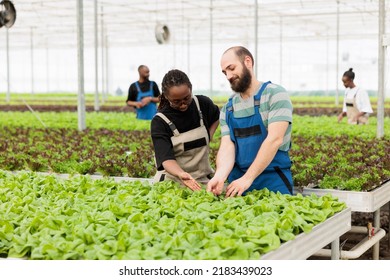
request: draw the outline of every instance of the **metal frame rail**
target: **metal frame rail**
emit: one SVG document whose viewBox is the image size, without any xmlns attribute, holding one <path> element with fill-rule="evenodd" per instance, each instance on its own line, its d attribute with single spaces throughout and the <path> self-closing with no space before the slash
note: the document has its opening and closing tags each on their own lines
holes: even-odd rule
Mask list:
<svg viewBox="0 0 390 280">
<path fill-rule="evenodd" d="M 340 201 L 346 202 L 347 206 L 351 208 L 352 212 L 357 212 L 374 213 L 374 220 L 373 225 L 374 227 L 381 237 L 377 241 L 373 246 L 373 259 L 378 261 L 379 257 L 379 243 L 380 239 L 384 237 L 384 230 L 380 228 L 380 208 L 390 201 L 390 181 L 388 181 L 371 191 L 367 192 L 347 191 L 327 189 L 323 189 L 313 188 L 304 187 L 302 194 L 307 195 L 315 194 L 319 196 L 325 195 L 329 193 L 334 196 L 338 197 Z M 390 223 L 389 228 L 388 238 L 390 243 Z M 365 240 L 368 242 L 371 240 L 367 239 Z M 366 249 L 368 250 L 371 246 Z"/>
</svg>

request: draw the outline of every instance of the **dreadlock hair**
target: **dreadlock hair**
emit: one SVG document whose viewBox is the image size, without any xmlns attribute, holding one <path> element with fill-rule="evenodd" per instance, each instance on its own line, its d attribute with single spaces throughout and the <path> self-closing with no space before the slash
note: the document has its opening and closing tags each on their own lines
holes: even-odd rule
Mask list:
<svg viewBox="0 0 390 280">
<path fill-rule="evenodd" d="M 224 54 L 231 50 L 233 50 L 236 55 L 239 59 L 241 63 L 244 63 L 245 57 L 248 56 L 251 58 L 252 62 L 252 67 L 254 64 L 254 60 L 253 56 L 250 51 L 246 48 L 242 46 L 235 46 L 228 49 L 224 52 Z"/>
<path fill-rule="evenodd" d="M 353 68 L 349 68 L 349 70 L 344 73 L 343 76 L 345 76 L 351 80 L 354 80 L 355 76 L 355 73 L 351 70 L 353 70 Z"/>
<path fill-rule="evenodd" d="M 167 98 L 166 99 L 166 95 L 169 95 L 169 89 L 175 86 L 187 85 L 191 91 L 192 89 L 192 85 L 187 75 L 182 71 L 177 69 L 173 69 L 166 73 L 162 81 L 162 93 L 160 97 L 160 102 L 158 108 L 158 110 L 160 110 L 168 106 L 169 106 L 169 102 Z"/>
</svg>

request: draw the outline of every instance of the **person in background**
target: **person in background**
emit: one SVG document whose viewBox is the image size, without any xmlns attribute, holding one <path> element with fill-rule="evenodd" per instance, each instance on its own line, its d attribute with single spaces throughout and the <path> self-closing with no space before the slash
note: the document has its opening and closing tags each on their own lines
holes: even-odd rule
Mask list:
<svg viewBox="0 0 390 280">
<path fill-rule="evenodd" d="M 209 144 L 219 123 L 219 108 L 213 103 L 211 99 L 205 96 L 192 94 L 192 85 L 187 75 L 179 70 L 175 69 L 169 71 L 164 77 L 162 83 L 162 93 L 158 111 L 151 123 L 151 135 L 154 147 L 157 170 L 154 181 L 158 182 L 166 180 L 170 180 L 178 182 L 194 191 L 201 189 L 200 183 L 207 183 L 214 172 L 209 163 Z"/>
<path fill-rule="evenodd" d="M 157 111 L 157 104 L 159 100 L 160 91 L 157 85 L 154 81 L 150 81 L 149 78 L 150 72 L 148 67 L 144 65 L 140 65 L 138 68 L 139 76 L 139 80 L 131 84 L 128 91 L 128 96 L 126 102 L 128 106 L 132 106 L 136 108 L 137 119 L 147 120 L 151 120 Z"/>
<path fill-rule="evenodd" d="M 342 81 L 346 89 L 344 99 L 343 110 L 338 116 L 338 123 L 342 120 L 344 116 L 347 116 L 349 124 L 368 124 L 368 118 L 370 113 L 373 113 L 368 94 L 364 89 L 357 87 L 354 83 L 355 74 L 351 68 L 343 74 Z"/>
<path fill-rule="evenodd" d="M 221 134 L 221 141 L 216 163 L 217 168 L 214 176 L 207 185 L 207 190 L 217 195 L 221 195 L 226 179 L 229 184 L 226 189 L 226 197 L 241 196 L 252 190 L 266 188 L 274 192 L 279 192 L 283 194 L 292 194 L 293 183 L 291 171 L 291 163 L 288 152 L 291 146 L 292 104 L 288 94 L 284 88 L 270 82 L 262 82 L 256 79 L 254 72 L 254 60 L 252 55 L 245 47 L 237 46 L 227 49 L 223 54 L 221 60 L 222 72 L 230 83 L 232 89 L 235 93 L 223 107 L 220 114 Z"/>
</svg>

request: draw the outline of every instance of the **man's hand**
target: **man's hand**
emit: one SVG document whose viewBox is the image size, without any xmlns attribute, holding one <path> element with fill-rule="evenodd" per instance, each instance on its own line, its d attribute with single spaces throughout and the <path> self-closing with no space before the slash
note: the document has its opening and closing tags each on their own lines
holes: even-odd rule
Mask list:
<svg viewBox="0 0 390 280">
<path fill-rule="evenodd" d="M 240 178 L 236 180 L 235 180 L 227 187 L 225 196 L 228 197 L 241 196 L 252 184 L 254 182 L 248 179 L 247 180 L 244 176 Z"/>
<path fill-rule="evenodd" d="M 136 102 L 135 105 L 136 108 L 138 109 L 143 107 L 144 105 L 143 106 L 142 102 Z"/>
<path fill-rule="evenodd" d="M 205 189 L 209 192 L 211 192 L 215 195 L 219 195 L 222 193 L 224 185 L 224 180 L 218 178 L 214 176 L 208 183 L 207 185 L 207 189 Z"/>
<path fill-rule="evenodd" d="M 179 174 L 179 177 L 184 184 L 186 186 L 190 189 L 194 191 L 197 191 L 202 189 L 198 182 L 194 179 L 192 177 L 189 173 L 185 172 L 183 172 Z"/>
<path fill-rule="evenodd" d="M 152 97 L 148 96 L 143 98 L 142 97 L 141 104 L 142 102 L 142 107 L 146 106 L 147 105 L 152 101 Z"/>
</svg>

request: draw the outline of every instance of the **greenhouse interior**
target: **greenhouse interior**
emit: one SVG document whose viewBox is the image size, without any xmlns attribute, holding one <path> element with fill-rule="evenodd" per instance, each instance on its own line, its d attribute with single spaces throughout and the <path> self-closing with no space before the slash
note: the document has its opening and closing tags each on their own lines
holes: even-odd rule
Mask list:
<svg viewBox="0 0 390 280">
<path fill-rule="evenodd" d="M 380 0 L 196 0 L 115 0 L 50 0 L 1 0 L 0 5 L 0 263 L 10 260 L 308 260 L 390 260 L 390 70 L 390 1 Z"/>
</svg>

